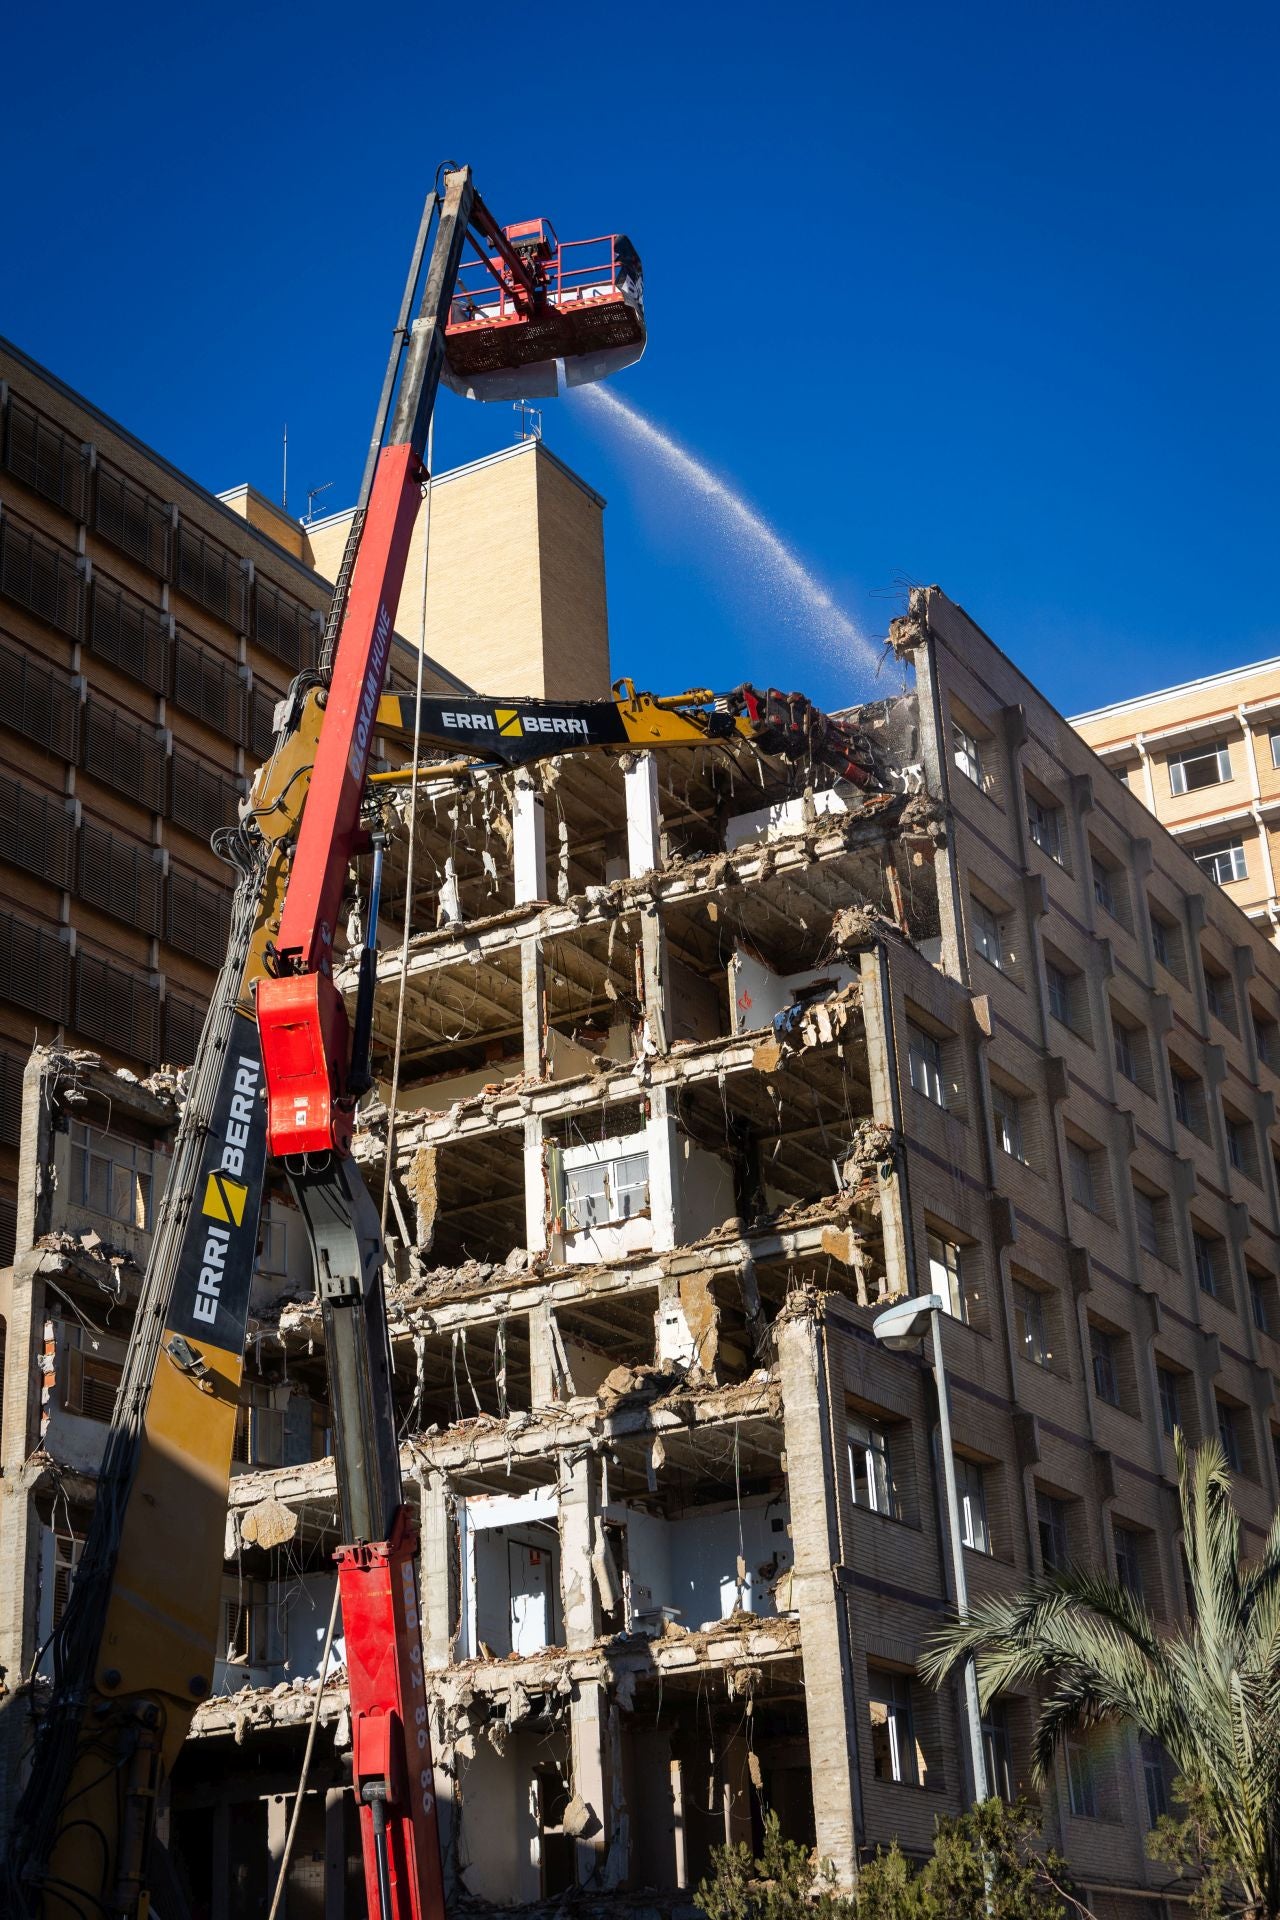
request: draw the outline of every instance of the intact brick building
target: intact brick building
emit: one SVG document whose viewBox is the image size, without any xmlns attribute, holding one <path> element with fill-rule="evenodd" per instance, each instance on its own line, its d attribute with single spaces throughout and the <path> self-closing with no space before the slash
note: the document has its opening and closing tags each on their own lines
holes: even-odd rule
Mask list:
<svg viewBox="0 0 1280 1920">
<path fill-rule="evenodd" d="M 61 1038 L 141 1075 L 190 1061 L 227 931 L 230 872 L 211 850 L 210 836 L 230 821 L 272 739 L 272 713 L 296 672 L 313 664 L 349 515 L 310 533 L 248 486 L 214 497 L 17 350 L 0 340 L 0 962 L 0 1260 L 11 1258 L 17 1193 L 21 1073 L 32 1044 Z M 484 685 L 485 665 L 505 671 L 510 634 L 531 659 L 564 642 L 567 616 L 581 639 L 575 691 L 605 692 L 608 680 L 600 500 L 541 446 L 529 442 L 440 479 L 431 584 L 448 616 L 435 623 L 445 660 L 427 659 L 427 689 Z M 421 599 L 419 543 L 403 627 L 417 639 Z M 404 642 L 394 655 L 393 681 L 412 686 L 416 656 Z M 106 1177 L 92 1153 L 78 1163 L 87 1182 Z M 462 495 L 466 510 L 460 530 L 448 502 Z"/>
<path fill-rule="evenodd" d="M 970 1592 L 989 1593 L 1070 1558 L 1116 1572 L 1167 1622 L 1183 1612 L 1172 1433 L 1222 1437 L 1252 1551 L 1277 1505 L 1280 1199 L 1275 1160 L 1280 961 L 1269 941 L 959 608 L 929 588 L 890 633 L 915 690 L 858 711 L 890 774 L 873 796 L 738 749 L 564 758 L 522 775 L 424 785 L 407 969 L 399 963 L 407 828 L 390 858 L 376 1041 L 383 1082 L 402 1005 L 405 1053 L 396 1125 L 374 1097 L 357 1140 L 369 1182 L 390 1181 L 392 1339 L 406 1483 L 421 1520 L 423 1621 L 450 1898 L 476 1912 L 581 1900 L 600 1914 L 684 1909 L 718 1842 L 758 1839 L 766 1809 L 851 1878 L 860 1854 L 895 1837 L 915 1852 L 968 1796 L 957 1698 L 918 1681 L 920 1645 L 947 1609 L 933 1391 L 920 1361 L 876 1346 L 869 1325 L 884 1300 L 934 1287 L 951 1303 L 944 1328 Z M 216 1920 L 256 1909 L 274 1882 L 317 1691 L 321 1724 L 287 1896 L 289 1914 L 337 1916 L 359 1887 L 344 1667 L 318 1673 L 338 1536 L 321 1324 L 300 1239 L 275 1200 L 285 1252 L 260 1274 L 225 1547 L 221 1659 L 170 1791 L 164 1828 L 190 1886 Z M 7 1279 L 2 1525 L 15 1550 L 0 1604 L 0 1662 L 25 1673 L 65 1591 L 92 1493 L 111 1358 L 77 1319 L 114 1287 L 113 1336 L 124 1333 L 145 1244 L 86 1245 L 84 1210 L 66 1212 L 67 1119 L 92 1111 L 106 1139 L 166 1138 L 167 1090 L 130 1088 L 98 1065 L 46 1051 L 26 1071 L 18 1261 Z M 1169 1792 L 1164 1756 L 1116 1733 L 1073 1746 L 1042 1803 L 1046 1835 L 1065 1850 L 1103 1920 L 1159 1914 L 1163 1879 L 1142 1845 Z M 1034 1701 L 1016 1692 L 994 1703 L 984 1731 L 997 1790 L 1024 1784 Z"/>
<path fill-rule="evenodd" d="M 1280 939 L 1280 683 L 1280 660 L 1272 659 L 1133 698 L 1072 719 L 1084 739 L 1174 835 L 1184 842 L 1202 867 L 1273 940 Z"/>
</svg>

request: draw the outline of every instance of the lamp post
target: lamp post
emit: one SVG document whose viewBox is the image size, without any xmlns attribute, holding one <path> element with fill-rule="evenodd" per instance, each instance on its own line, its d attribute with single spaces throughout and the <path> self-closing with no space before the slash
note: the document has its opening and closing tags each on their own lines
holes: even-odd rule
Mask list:
<svg viewBox="0 0 1280 1920">
<path fill-rule="evenodd" d="M 931 1333 L 933 1365 L 938 1398 L 940 1434 L 951 1563 L 957 1613 L 962 1620 L 968 1615 L 967 1585 L 964 1570 L 959 1505 L 952 1448 L 948 1384 L 945 1369 L 940 1320 L 948 1308 L 941 1294 L 933 1293 L 905 1299 L 879 1313 L 871 1325 L 875 1339 L 891 1350 L 905 1351 L 918 1346 Z M 985 1800 L 989 1793 L 975 1665 L 971 1656 L 964 1661 L 963 1684 L 971 1754 L 971 1764 L 976 1800 Z"/>
</svg>

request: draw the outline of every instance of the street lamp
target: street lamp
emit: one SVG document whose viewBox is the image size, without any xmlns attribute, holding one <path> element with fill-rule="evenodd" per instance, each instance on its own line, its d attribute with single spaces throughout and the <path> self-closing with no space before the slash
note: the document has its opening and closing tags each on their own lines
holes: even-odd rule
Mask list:
<svg viewBox="0 0 1280 1920">
<path fill-rule="evenodd" d="M 940 1435 L 953 1581 L 957 1613 L 962 1620 L 968 1616 L 968 1599 L 951 1433 L 949 1398 L 940 1322 L 949 1307 L 941 1294 L 931 1293 L 906 1299 L 882 1311 L 872 1323 L 872 1333 L 878 1342 L 891 1350 L 904 1351 L 917 1347 L 930 1333 L 939 1410 Z M 971 1656 L 964 1661 L 963 1682 L 976 1799 L 983 1800 L 989 1795 L 975 1664 Z"/>
</svg>

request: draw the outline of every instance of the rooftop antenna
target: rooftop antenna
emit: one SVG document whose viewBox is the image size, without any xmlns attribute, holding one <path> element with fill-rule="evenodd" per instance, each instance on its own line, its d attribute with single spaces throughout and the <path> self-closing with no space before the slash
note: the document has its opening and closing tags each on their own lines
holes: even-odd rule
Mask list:
<svg viewBox="0 0 1280 1920">
<path fill-rule="evenodd" d="M 313 523 L 315 516 L 315 501 L 319 495 L 331 488 L 336 483 L 328 482 L 307 490 L 307 511 L 302 523 L 309 526 Z"/>
<path fill-rule="evenodd" d="M 286 421 L 283 428 L 282 477 L 282 496 L 281 505 L 283 511 L 287 511 L 287 465 L 288 433 Z"/>
<path fill-rule="evenodd" d="M 542 411 L 532 407 L 526 400 L 522 399 L 513 403 L 513 411 L 519 414 L 520 420 L 515 435 L 517 441 L 522 442 L 531 440 L 540 441 L 542 437 Z"/>
</svg>

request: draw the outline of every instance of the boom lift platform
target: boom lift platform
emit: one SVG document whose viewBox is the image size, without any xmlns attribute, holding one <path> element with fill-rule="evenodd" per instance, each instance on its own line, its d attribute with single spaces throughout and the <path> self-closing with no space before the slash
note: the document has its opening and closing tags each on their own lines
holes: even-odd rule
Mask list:
<svg viewBox="0 0 1280 1920">
<path fill-rule="evenodd" d="M 392 1397 L 379 1216 L 349 1153 L 356 1103 L 367 1086 L 380 847 L 377 842 L 354 1025 L 334 983 L 334 931 L 351 861 L 372 846 L 362 816 L 374 730 L 398 728 L 458 766 L 510 766 L 577 746 L 610 752 L 657 744 L 693 747 L 743 734 L 766 752 L 823 763 L 863 787 L 884 785 L 874 748 L 856 726 L 822 716 L 797 694 L 697 691 L 658 700 L 622 681 L 607 702 L 383 699 L 382 691 L 409 542 L 424 486 L 428 427 L 441 377 L 478 389 L 491 374 L 525 384 L 529 369 L 572 353 L 578 378 L 637 357 L 644 344 L 637 259 L 627 243 L 612 239 L 606 278 L 577 284 L 545 221 L 500 231 L 460 167 L 424 209 L 319 668 L 296 679 L 240 820 L 214 842 L 239 871 L 228 949 L 199 1042 L 101 1466 L 91 1527 L 51 1649 L 52 1681 L 5 1871 L 3 1914 L 63 1920 L 147 1920 L 157 1798 L 210 1684 L 217 1643 L 225 1512 L 258 1224 L 270 1157 L 287 1178 L 307 1226 L 325 1329 L 343 1542 L 338 1564 L 368 1912 L 378 1920 L 442 1920 L 443 1906 L 412 1512 L 403 1499 Z M 462 253 L 469 234 L 499 292 L 460 294 Z"/>
</svg>

